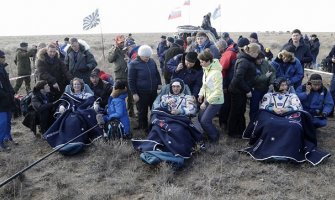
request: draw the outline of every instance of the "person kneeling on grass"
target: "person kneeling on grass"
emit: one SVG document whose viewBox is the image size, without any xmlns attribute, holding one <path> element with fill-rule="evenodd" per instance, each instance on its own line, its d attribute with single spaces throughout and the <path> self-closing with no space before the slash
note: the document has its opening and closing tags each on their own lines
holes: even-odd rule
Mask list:
<svg viewBox="0 0 335 200">
<path fill-rule="evenodd" d="M 124 81 L 117 80 L 115 83 L 114 88 L 108 100 L 108 102 L 107 115 L 103 115 L 104 122 L 107 123 L 114 119 L 116 119 L 120 121 L 123 125 L 124 131 L 124 138 L 130 139 L 131 138 L 130 127 L 130 122 L 126 106 L 127 90 L 127 83 Z"/>
<path fill-rule="evenodd" d="M 313 125 L 317 128 L 323 127 L 327 125 L 327 116 L 331 113 L 334 103 L 331 95 L 327 88 L 322 85 L 322 79 L 321 75 L 317 74 L 312 74 L 309 80 L 306 84 L 302 85 L 297 88 L 296 93 L 300 100 L 303 106 L 303 109 L 309 113 L 313 116 Z"/>
</svg>

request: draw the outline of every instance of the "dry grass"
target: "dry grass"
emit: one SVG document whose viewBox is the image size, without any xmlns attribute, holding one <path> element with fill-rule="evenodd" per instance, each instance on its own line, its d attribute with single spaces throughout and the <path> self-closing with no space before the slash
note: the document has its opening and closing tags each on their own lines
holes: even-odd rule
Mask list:
<svg viewBox="0 0 335 200">
<path fill-rule="evenodd" d="M 238 150 L 246 146 L 247 142 L 243 140 L 231 139 L 222 134 L 219 143 L 212 154 L 205 152 L 198 153 L 186 162 L 186 167 L 177 171 L 165 163 L 155 167 L 146 165 L 139 160 L 139 153 L 134 151 L 129 142 L 119 142 L 105 143 L 99 140 L 81 154 L 67 158 L 56 153 L 26 172 L 21 176 L 0 189 L 0 199 L 49 199 L 53 200 L 76 199 L 98 200 L 121 199 L 195 199 L 293 199 L 335 199 L 334 184 L 335 164 L 332 158 L 318 166 L 314 167 L 307 163 L 298 165 L 283 163 L 267 163 L 254 161 L 248 155 L 236 153 Z M 45 141 L 35 138 L 29 130 L 21 125 L 22 118 L 13 120 L 12 135 L 21 144 L 13 147 L 10 153 L 0 153 L 0 182 L 4 180 L 24 167 L 48 153 L 51 149 Z M 32 44 L 57 40 L 62 40 L 65 36 L 41 36 L 37 37 L 12 37 L 0 38 L 0 45 L 6 52 L 10 67 L 9 71 L 12 76 L 15 69 L 11 59 L 17 44 L 24 40 Z M 266 47 L 270 46 L 275 54 L 287 40 L 291 36 L 286 33 L 259 33 L 260 40 Z M 320 129 L 318 133 L 319 146 L 332 153 L 335 151 L 333 134 L 335 127 L 334 119 L 330 119 L 328 127 Z M 101 59 L 100 35 L 79 36 L 91 44 L 93 52 L 99 62 L 100 67 L 111 73 L 110 65 Z M 160 34 L 139 34 L 134 37 L 139 44 L 146 43 L 154 47 L 158 43 Z M 326 56 L 332 46 L 333 41 L 328 33 L 318 34 L 322 44 L 319 58 Z M 111 42 L 114 35 L 105 35 L 105 45 L 107 50 L 111 46 Z M 134 131 L 134 137 L 145 137 L 145 133 Z M 232 37 L 236 40 L 241 33 L 231 33 Z"/>
</svg>

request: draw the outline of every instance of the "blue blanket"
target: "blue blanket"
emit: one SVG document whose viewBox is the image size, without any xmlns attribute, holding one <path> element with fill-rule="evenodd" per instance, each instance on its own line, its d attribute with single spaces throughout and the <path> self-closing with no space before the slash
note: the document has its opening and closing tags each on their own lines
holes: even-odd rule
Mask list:
<svg viewBox="0 0 335 200">
<path fill-rule="evenodd" d="M 146 139 L 132 139 L 132 142 L 135 149 L 141 152 L 155 151 L 168 152 L 173 156 L 180 157 L 185 159 L 190 158 L 192 154 L 197 143 L 198 142 L 202 141 L 202 135 L 194 126 L 189 118 L 185 116 L 180 116 L 172 115 L 160 110 L 153 110 L 151 117 L 151 131 Z"/>
<path fill-rule="evenodd" d="M 70 109 L 66 110 L 63 114 L 59 116 L 53 124 L 43 136 L 50 145 L 51 147 L 56 148 L 64 144 L 97 124 L 96 117 L 96 112 L 90 107 L 93 105 L 95 98 L 91 97 L 85 100 L 76 98 L 72 95 L 66 94 L 61 97 L 61 99 L 70 103 L 69 107 Z M 102 129 L 97 127 L 67 145 L 59 150 L 59 152 L 65 155 L 72 155 L 78 153 L 84 149 L 84 146 L 89 144 L 95 139 L 102 135 Z"/>
<path fill-rule="evenodd" d="M 330 154 L 317 149 L 317 144 L 315 128 L 312 123 L 312 118 L 308 113 L 301 111 L 290 112 L 284 115 L 280 115 L 264 110 L 260 110 L 254 121 L 250 122 L 243 135 L 243 138 L 248 139 L 251 146 L 240 151 L 250 154 L 255 160 L 291 160 L 298 163 L 308 161 L 312 164 L 316 165 L 326 158 L 330 156 Z"/>
</svg>

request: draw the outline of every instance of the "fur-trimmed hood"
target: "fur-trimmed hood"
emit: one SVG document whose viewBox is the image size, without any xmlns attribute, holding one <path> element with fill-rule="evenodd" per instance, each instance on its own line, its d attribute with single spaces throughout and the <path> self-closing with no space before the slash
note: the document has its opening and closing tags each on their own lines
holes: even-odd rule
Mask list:
<svg viewBox="0 0 335 200">
<path fill-rule="evenodd" d="M 37 53 L 37 60 L 45 61 L 47 53 L 47 47 L 40 49 Z M 60 56 L 59 57 L 59 53 L 57 50 L 55 58 L 59 58 Z"/>
<path fill-rule="evenodd" d="M 110 96 L 113 98 L 116 98 L 123 94 L 126 94 L 127 94 L 127 89 L 113 89 L 113 90 Z M 126 98 L 127 96 L 127 95 L 124 97 Z"/>
<path fill-rule="evenodd" d="M 78 38 L 79 48 L 80 50 L 78 51 L 86 51 L 90 49 L 90 47 L 87 43 L 86 41 L 79 39 Z M 74 50 L 71 48 L 71 45 L 69 45 L 64 48 L 64 52 L 66 52 L 68 53 Z"/>
</svg>

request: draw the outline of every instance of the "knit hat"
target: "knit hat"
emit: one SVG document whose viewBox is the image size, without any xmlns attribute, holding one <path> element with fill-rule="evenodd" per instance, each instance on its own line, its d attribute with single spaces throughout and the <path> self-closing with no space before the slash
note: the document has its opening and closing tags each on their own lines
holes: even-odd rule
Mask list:
<svg viewBox="0 0 335 200">
<path fill-rule="evenodd" d="M 313 83 L 314 84 L 322 84 L 322 76 L 319 74 L 312 74 L 311 76 L 310 74 L 309 82 Z"/>
<path fill-rule="evenodd" d="M 258 38 L 257 33 L 253 32 L 254 33 L 251 33 L 249 37 L 254 39 L 257 40 L 258 40 Z"/>
<path fill-rule="evenodd" d="M 167 36 L 163 35 L 162 34 L 161 39 L 166 39 L 166 37 Z"/>
<path fill-rule="evenodd" d="M 245 46 L 249 45 L 250 43 L 248 39 L 243 37 L 242 37 L 238 39 L 237 43 L 238 47 L 243 48 Z"/>
<path fill-rule="evenodd" d="M 96 68 L 93 70 L 92 71 L 90 75 L 90 77 L 96 77 L 94 76 L 99 77 L 100 69 Z"/>
<path fill-rule="evenodd" d="M 139 49 L 138 50 L 138 56 L 145 57 L 151 57 L 151 56 L 153 52 L 152 53 L 152 48 L 150 46 L 146 45 L 141 45 Z"/>
<path fill-rule="evenodd" d="M 176 39 L 174 43 L 181 47 L 185 46 L 184 45 L 184 41 L 181 39 Z"/>
<path fill-rule="evenodd" d="M 185 57 L 185 61 L 186 60 L 191 63 L 195 63 L 197 60 L 197 56 L 199 55 L 195 52 L 188 52 Z"/>
<path fill-rule="evenodd" d="M 173 43 L 174 43 L 174 38 L 170 37 L 168 37 L 167 40 L 168 42 Z"/>
<path fill-rule="evenodd" d="M 222 34 L 222 38 L 225 39 L 229 37 L 229 33 L 225 32 Z"/>
<path fill-rule="evenodd" d="M 28 43 L 24 42 L 22 42 L 20 43 L 20 47 L 24 48 L 22 47 L 28 47 Z"/>
<path fill-rule="evenodd" d="M 68 41 L 67 42 L 70 40 L 68 39 L 70 38 L 66 37 L 65 36 L 64 41 Z"/>
<path fill-rule="evenodd" d="M 252 43 L 248 44 L 249 45 L 242 47 L 244 48 L 244 52 L 245 52 L 249 55 L 254 58 L 257 58 L 259 54 L 261 51 L 260 46 L 258 44 L 254 43 Z"/>
<path fill-rule="evenodd" d="M 115 40 L 116 43 L 119 44 L 125 41 L 125 39 L 124 35 L 117 35 L 114 40 Z"/>
<path fill-rule="evenodd" d="M 5 53 L 4 52 L 0 50 L 0 58 L 5 58 Z"/>
</svg>

